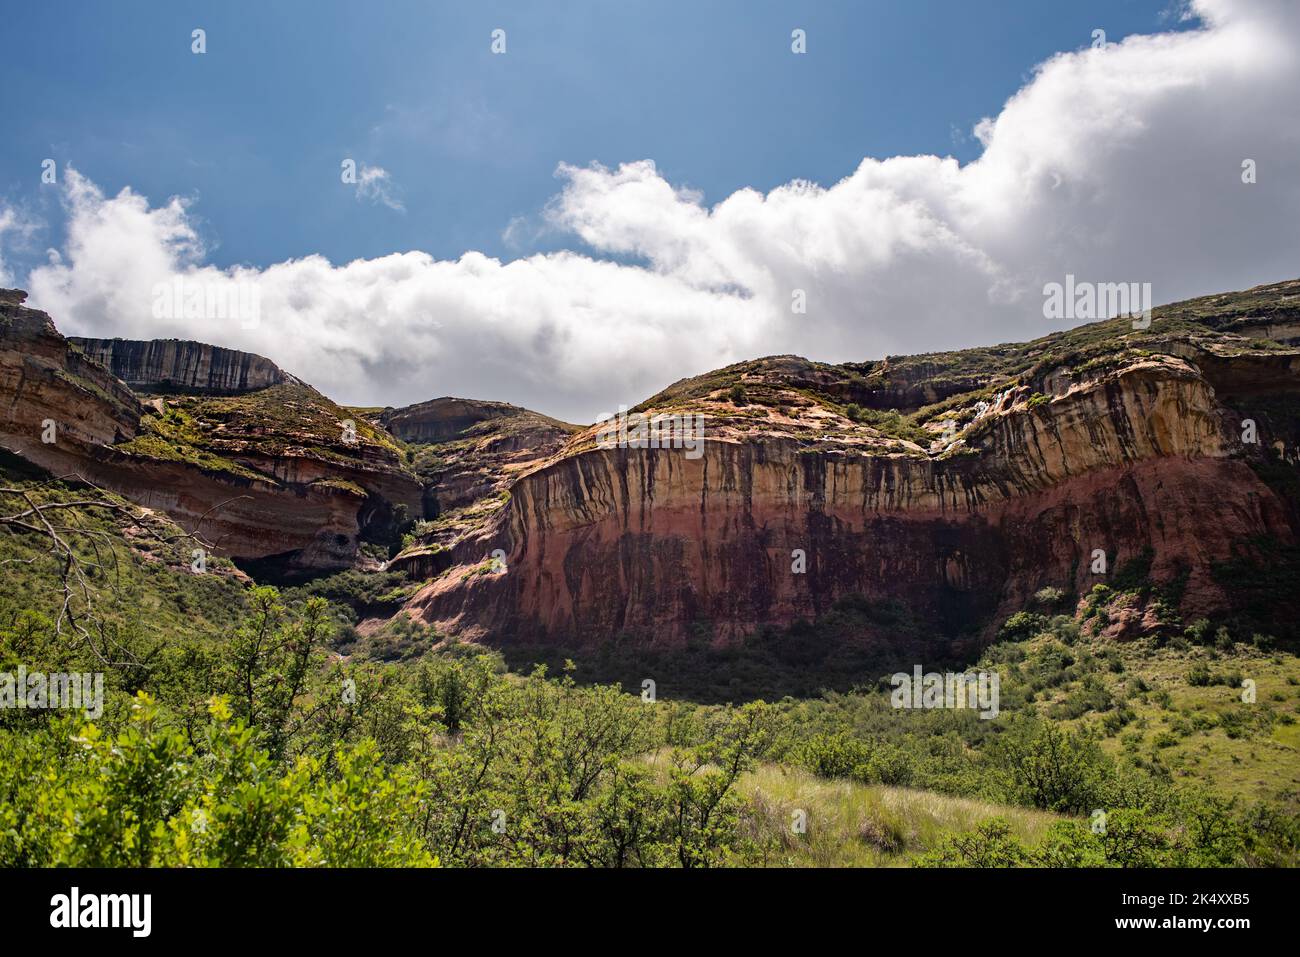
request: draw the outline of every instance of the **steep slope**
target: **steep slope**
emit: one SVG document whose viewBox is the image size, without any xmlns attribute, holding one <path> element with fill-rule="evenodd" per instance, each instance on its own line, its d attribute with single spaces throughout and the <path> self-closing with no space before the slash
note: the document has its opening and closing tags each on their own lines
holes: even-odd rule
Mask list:
<svg viewBox="0 0 1300 957">
<path fill-rule="evenodd" d="M 298 380 L 264 357 L 192 341 L 170 339 L 146 341 L 68 337 L 68 341 L 137 392 L 234 395 L 282 384 L 300 384 Z"/>
<path fill-rule="evenodd" d="M 707 440 L 698 458 L 681 448 L 601 448 L 598 428 L 585 430 L 510 486 L 508 499 L 459 540 L 444 572 L 413 597 L 406 612 L 447 632 L 505 642 L 679 644 L 701 630 L 723 645 L 761 627 L 817 618 L 848 594 L 906 604 L 931 650 L 986 640 L 990 628 L 1046 585 L 1081 598 L 1097 586 L 1140 572 L 1154 587 L 1113 629 L 1117 635 L 1156 629 L 1163 607 L 1192 616 L 1232 611 L 1243 596 L 1221 580 L 1227 562 L 1264 563 L 1297 540 L 1296 443 L 1300 436 L 1299 281 L 1165 306 L 1147 330 L 1123 320 L 1097 323 L 1024 344 L 834 366 L 786 356 L 748 362 L 676 384 L 634 410 L 651 415 L 703 415 Z M 496 548 L 505 555 L 504 565 L 489 562 Z"/>
<path fill-rule="evenodd" d="M 0 291 L 0 399 L 3 403 L 3 419 L 0 423 L 0 445 L 53 472 L 73 472 L 89 457 L 96 456 L 103 447 L 135 438 L 143 409 L 131 390 L 96 363 L 69 349 L 47 314 L 24 307 L 25 291 L 4 289 Z"/>
<path fill-rule="evenodd" d="M 567 440 L 582 428 L 510 404 L 445 397 L 398 409 L 387 408 L 377 416 L 377 422 L 411 447 L 411 466 L 424 483 L 424 521 L 417 525 L 410 544 L 388 564 L 392 569 L 405 571 L 414 578 L 430 577 L 446 568 L 452 544 L 505 501 L 507 487 L 519 476 L 559 451 Z"/>
<path fill-rule="evenodd" d="M 348 413 L 263 358 L 195 344 L 117 342 L 110 358 L 144 386 L 222 394 L 173 394 L 140 400 L 120 379 L 58 333 L 48 315 L 24 307 L 25 293 L 11 289 L 0 294 L 0 395 L 7 418 L 0 425 L 0 444 L 56 475 L 74 474 L 170 515 L 188 529 L 198 529 L 224 555 L 248 562 L 270 575 L 348 567 L 358 562 L 362 541 L 395 539 L 397 528 L 421 513 L 421 488 L 418 479 L 403 466 L 401 446 L 379 428 Z M 190 372 L 175 376 L 184 355 L 199 361 Z M 129 356 L 155 358 L 134 364 Z M 248 391 L 231 394 L 241 381 Z"/>
<path fill-rule="evenodd" d="M 275 578 L 278 573 L 348 567 L 356 563 L 361 543 L 394 541 L 400 527 L 422 513 L 420 481 L 404 466 L 401 446 L 380 429 L 340 408 L 310 387 L 296 382 L 277 385 L 236 396 L 168 396 L 149 399 L 140 435 L 117 450 L 160 467 L 196 467 L 258 503 L 238 528 L 223 529 L 222 545 L 239 559 L 266 560 L 252 567 Z M 179 489 L 163 481 L 150 490 L 158 506 L 173 514 L 192 514 L 203 501 L 192 506 L 182 497 L 172 497 Z M 251 501 L 243 498 L 221 506 L 226 514 Z M 265 492 L 273 499 L 260 501 Z"/>
<path fill-rule="evenodd" d="M 60 474 L 75 472 L 202 530 L 254 574 L 271 577 L 377 564 L 386 552 L 417 590 L 402 612 L 451 635 L 503 643 L 674 648 L 694 638 L 729 647 L 757 630 L 822 618 L 846 598 L 903 608 L 910 642 L 940 653 L 980 645 L 1004 617 L 1049 585 L 1091 610 L 1094 626 L 1115 638 L 1153 632 L 1182 617 L 1246 614 L 1294 630 L 1300 491 L 1300 281 L 1164 306 L 1146 330 L 1119 320 L 1092 324 L 1027 343 L 833 365 L 786 355 L 749 361 L 676 383 L 633 410 L 631 435 L 650 420 L 671 426 L 661 448 L 607 442 L 606 426 L 577 427 L 502 403 L 444 397 L 401 409 L 345 410 L 267 360 L 196 343 L 66 339 L 15 290 L 0 294 L 0 392 L 7 413 L 0 442 L 30 461 Z M 867 645 L 898 638 L 899 618 L 890 613 L 845 638 Z M 1098 591 L 1139 578 L 1133 601 L 1097 616 Z M 131 378 L 136 394 L 91 355 Z M 704 441 L 680 441 L 698 421 Z"/>
</svg>

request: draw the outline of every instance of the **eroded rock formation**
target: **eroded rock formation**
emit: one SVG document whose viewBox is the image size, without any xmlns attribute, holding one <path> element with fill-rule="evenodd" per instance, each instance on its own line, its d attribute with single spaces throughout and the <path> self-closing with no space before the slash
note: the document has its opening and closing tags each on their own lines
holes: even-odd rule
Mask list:
<svg viewBox="0 0 1300 957">
<path fill-rule="evenodd" d="M 1135 606 L 1092 625 L 1119 639 L 1151 630 L 1171 608 L 1184 619 L 1232 610 L 1246 597 L 1292 607 L 1299 589 L 1224 581 L 1223 567 L 1264 568 L 1255 578 L 1268 581 L 1270 555 L 1294 555 L 1300 532 L 1300 280 L 1158 308 L 1148 330 L 1114 319 L 1022 344 L 832 365 L 788 355 L 748 361 L 672 385 L 634 410 L 636 416 L 704 417 L 703 447 L 609 447 L 602 429 L 573 426 L 502 403 L 444 398 L 401 409 L 347 411 L 262 358 L 175 342 L 72 346 L 15 291 L 0 292 L 0 393 L 4 446 L 55 473 L 75 472 L 203 530 L 226 553 L 249 561 L 256 575 L 362 566 L 360 542 L 404 543 L 387 567 L 404 571 L 418 588 L 401 611 L 452 637 L 500 643 L 677 647 L 691 637 L 728 647 L 760 629 L 818 619 L 846 599 L 896 607 L 934 649 L 987 642 L 1000 622 L 1050 585 L 1084 608 L 1096 587 L 1140 580 Z M 871 644 L 896 625 L 888 615 L 844 640 Z M 135 382 L 136 396 L 95 354 Z M 57 423 L 57 441 L 42 442 L 42 426 Z"/>
<path fill-rule="evenodd" d="M 458 542 L 447 570 L 413 597 L 407 611 L 447 632 L 504 641 L 586 644 L 623 639 L 674 646 L 702 625 L 718 644 L 732 642 L 762 626 L 817 618 L 845 595 L 903 601 L 941 644 L 966 634 L 985 641 L 1002 617 L 1026 607 L 1044 585 L 1081 597 L 1131 563 L 1141 563 L 1152 582 L 1168 585 L 1183 613 L 1193 616 L 1223 610 L 1229 598 L 1213 574 L 1216 564 L 1250 553 L 1261 539 L 1289 546 L 1297 540 L 1296 504 L 1281 484 L 1260 477 L 1270 464 L 1294 471 L 1300 354 L 1283 340 L 1253 341 L 1280 327 L 1300 284 L 1275 286 L 1268 300 L 1277 308 L 1261 322 L 1239 316 L 1189 329 L 1172 317 L 1140 333 L 1115 320 L 1002 351 L 1002 368 L 983 351 L 892 362 L 894 380 L 876 363 L 833 368 L 789 357 L 744 364 L 677 385 L 644 405 L 646 414 L 702 410 L 708 423 L 704 455 L 694 460 L 674 448 L 599 448 L 591 429 L 574 438 L 561 453 L 518 479 L 501 509 Z M 871 417 L 881 395 L 913 403 L 908 416 Z M 956 401 L 915 381 L 920 376 L 964 383 Z M 853 395 L 867 412 L 836 404 Z M 1261 434 L 1244 442 L 1246 418 Z M 1097 554 L 1104 555 L 1106 572 L 1094 572 Z M 729 399 L 737 382 L 748 399 Z M 499 548 L 504 567 L 489 561 Z"/>
<path fill-rule="evenodd" d="M 192 341 L 171 339 L 142 341 L 136 340 L 69 337 L 68 341 L 136 391 L 193 394 L 234 395 L 299 381 L 262 356 Z"/>
<path fill-rule="evenodd" d="M 275 575 L 356 565 L 360 543 L 374 531 L 387 532 L 421 510 L 421 484 L 401 463 L 401 449 L 390 437 L 347 413 L 264 358 L 192 343 L 111 341 L 110 361 L 133 376 L 139 388 L 179 393 L 142 402 L 129 387 L 93 357 L 105 351 L 79 349 L 59 334 L 48 314 L 27 308 L 21 290 L 0 290 L 0 445 L 58 476 L 74 476 L 117 492 L 145 506 L 163 510 L 187 529 L 201 533 L 222 555 L 263 563 Z"/>
<path fill-rule="evenodd" d="M 57 474 L 76 471 L 85 459 L 97 455 L 100 449 L 135 437 L 143 409 L 131 390 L 98 364 L 69 348 L 46 313 L 25 307 L 26 292 L 6 288 L 0 291 L 0 397 L 3 406 L 0 445 Z"/>
</svg>

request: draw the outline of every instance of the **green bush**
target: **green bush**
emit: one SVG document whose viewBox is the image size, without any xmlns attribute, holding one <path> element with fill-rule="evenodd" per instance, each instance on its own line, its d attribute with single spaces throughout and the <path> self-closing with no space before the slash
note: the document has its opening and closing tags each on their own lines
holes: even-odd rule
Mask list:
<svg viewBox="0 0 1300 957">
<path fill-rule="evenodd" d="M 1049 608 L 1052 608 L 1059 604 L 1064 597 L 1065 592 L 1061 589 L 1053 586 L 1047 586 L 1040 589 L 1035 593 L 1034 598 L 1036 602 Z"/>
<path fill-rule="evenodd" d="M 1014 614 L 1007 619 L 999 630 L 998 635 L 998 641 L 1023 641 L 1033 637 L 1045 628 L 1047 620 L 1043 615 L 1022 611 Z"/>
<path fill-rule="evenodd" d="M 1095 738 L 1086 731 L 1067 731 L 1050 722 L 1023 718 L 1013 723 L 989 748 L 989 761 L 1000 772 L 1003 794 L 1012 803 L 1025 804 L 1050 811 L 1079 812 L 1097 806 L 1103 791 L 1114 771 L 1113 763 L 1102 751 Z"/>
<path fill-rule="evenodd" d="M 200 750 L 168 722 L 158 704 L 142 691 L 132 702 L 130 720 L 120 733 L 109 736 L 93 723 L 74 728 L 72 719 L 62 719 L 34 736 L 0 735 L 0 863 L 4 866 L 151 867 L 202 866 L 430 866 L 438 863 L 422 846 L 416 827 L 424 788 L 407 771 L 389 771 L 377 760 L 373 743 L 340 749 L 328 775 L 316 758 L 303 757 L 290 764 L 281 764 L 259 745 L 257 734 L 233 714 L 225 699 L 213 699 Z"/>
</svg>

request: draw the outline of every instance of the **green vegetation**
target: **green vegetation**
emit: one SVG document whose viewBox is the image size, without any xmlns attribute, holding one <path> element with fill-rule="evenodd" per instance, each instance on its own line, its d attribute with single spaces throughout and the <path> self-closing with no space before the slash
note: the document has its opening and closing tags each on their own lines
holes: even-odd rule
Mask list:
<svg viewBox="0 0 1300 957">
<path fill-rule="evenodd" d="M 138 437 L 117 447 L 131 453 L 171 461 L 180 461 L 246 478 L 256 478 L 279 485 L 273 474 L 258 464 L 286 454 L 316 458 L 334 464 L 354 467 L 387 456 L 391 470 L 404 470 L 405 447 L 363 416 L 338 406 L 309 387 L 296 384 L 283 384 L 236 396 L 155 396 L 155 411 L 143 416 Z"/>
<path fill-rule="evenodd" d="M 323 598 L 288 607 L 273 588 L 253 589 L 248 613 L 228 635 L 176 636 L 141 676 L 110 668 L 103 716 L 89 722 L 79 715 L 25 710 L 0 712 L 0 865 L 163 866 L 374 866 L 448 864 L 709 866 L 749 860 L 752 849 L 739 822 L 745 806 L 736 784 L 770 743 L 775 729 L 772 708 L 761 704 L 708 711 L 654 708 L 612 687 L 582 688 L 539 671 L 524 679 L 504 672 L 492 656 L 449 654 L 401 667 L 326 660 L 330 623 Z M 0 660 L 49 670 L 101 668 L 48 636 L 49 623 L 27 611 L 0 634 Z"/>
<path fill-rule="evenodd" d="M 883 435 L 915 443 L 926 449 L 934 437 L 921 428 L 911 419 L 903 416 L 895 410 L 880 411 L 851 403 L 845 407 L 845 415 L 853 421 L 871 426 Z"/>
<path fill-rule="evenodd" d="M 103 718 L 9 711 L 0 720 L 0 860 L 9 865 L 492 865 L 705 866 L 725 864 L 1115 866 L 1294 864 L 1300 834 L 1293 808 L 1174 784 L 1171 775 L 1109 751 L 1093 724 L 1032 717 L 1022 705 L 1008 718 L 986 723 L 963 711 L 896 712 L 875 692 L 731 708 L 644 701 L 613 686 L 582 686 L 539 670 L 524 678 L 505 671 L 497 658 L 454 647 L 403 665 L 325 660 L 330 620 L 320 597 L 289 606 L 270 588 L 251 592 L 248 613 L 228 636 L 179 638 L 152 665 L 144 686 L 133 693 L 114 671 Z M 1039 690 L 1055 699 L 1095 672 L 1086 654 L 999 645 L 995 656 L 1021 658 L 1007 674 L 1005 701 Z M 5 659 L 42 663 L 41 623 L 30 618 L 3 633 Z M 64 654 L 57 663 L 65 669 L 92 666 Z M 1106 814 L 1105 831 L 1094 828 L 1098 808 Z"/>
<path fill-rule="evenodd" d="M 692 703 L 695 694 L 646 659 L 631 664 L 630 687 L 656 676 L 657 702 L 608 684 L 578 683 L 590 661 L 511 672 L 500 657 L 455 642 L 403 616 L 363 637 L 354 626 L 365 611 L 392 608 L 409 585 L 398 576 L 344 572 L 283 593 L 216 574 L 195 575 L 161 544 L 143 553 L 118 541 L 120 573 L 96 581 L 96 609 L 110 626 L 118 659 L 107 665 L 50 623 L 58 595 L 43 587 L 56 573 L 38 535 L 8 535 L 4 557 L 23 561 L 0 605 L 0 669 L 104 672 L 104 713 L 0 709 L 0 865 L 708 866 L 729 865 L 1117 866 L 1294 865 L 1300 852 L 1300 659 L 1211 622 L 1192 622 L 1180 634 L 1119 643 L 1093 639 L 1073 616 L 1051 613 L 1064 596 L 1045 588 L 970 668 L 1000 674 L 1000 715 L 986 721 L 970 710 L 892 708 L 887 674 L 915 656 L 918 631 L 903 607 L 852 600 L 818 623 L 755 636 L 732 660 L 723 691 L 736 701 L 754 696 L 745 686 L 836 664 L 866 680 L 847 691 L 800 688 L 800 694 L 740 705 Z M 855 660 L 844 635 L 875 626 L 900 639 Z M 1114 583 L 1148 590 L 1140 555 Z M 89 510 L 74 519 L 112 538 L 112 521 Z M 701 625 L 695 656 L 711 645 Z M 1242 700 L 1246 678 L 1254 682 L 1255 700 Z M 687 661 L 697 676 L 711 662 Z"/>
<path fill-rule="evenodd" d="M 194 630 L 214 631 L 244 610 L 245 589 L 234 577 L 235 567 L 228 559 L 207 555 L 205 575 L 192 572 L 194 541 L 164 541 L 133 527 L 129 546 L 122 518 L 103 509 L 77 508 L 61 511 L 60 518 L 83 560 L 93 563 L 87 569 L 93 608 L 105 637 L 119 648 L 140 648 L 142 657 L 165 644 L 173 634 Z M 40 536 L 0 532 L 0 560 L 6 570 L 4 594 L 0 601 L 0 623 L 17 621 L 29 610 L 44 609 L 51 614 L 60 595 L 60 575 L 65 563 Z M 7 464 L 0 469 L 0 485 L 24 488 L 36 503 L 83 501 L 87 494 L 62 485 L 34 482 Z M 156 521 L 175 538 L 181 530 L 160 518 Z M 84 596 L 74 591 L 73 609 L 85 610 Z M 0 495 L 0 505 L 11 506 L 19 500 Z M 126 505 L 119 496 L 104 495 L 107 500 Z"/>
<path fill-rule="evenodd" d="M 244 478 L 257 479 L 277 484 L 273 478 L 255 472 L 207 449 L 199 426 L 195 419 L 182 408 L 168 405 L 159 414 L 146 414 L 142 419 L 139 433 L 133 440 L 116 446 L 120 450 L 158 460 L 183 462 L 211 471 L 222 472 Z"/>
</svg>

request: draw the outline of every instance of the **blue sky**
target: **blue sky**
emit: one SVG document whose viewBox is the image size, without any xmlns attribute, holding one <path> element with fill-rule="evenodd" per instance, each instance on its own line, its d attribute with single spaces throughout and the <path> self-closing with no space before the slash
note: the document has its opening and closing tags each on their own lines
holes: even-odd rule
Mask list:
<svg viewBox="0 0 1300 957">
<path fill-rule="evenodd" d="M 1167 0 L 1112 0 L 1084 5 L 1012 0 L 986 4 L 963 2 L 563 2 L 487 3 L 373 2 L 92 3 L 46 0 L 7 8 L 5 56 L 0 61 L 6 134 L 0 141 L 0 195 L 47 223 L 8 263 L 19 274 L 62 240 L 55 190 L 39 184 L 41 159 L 71 163 L 111 195 L 127 185 L 158 203 L 175 194 L 187 197 L 212 264 L 269 263 L 318 252 L 336 263 L 415 248 L 450 259 L 471 248 L 502 258 L 581 242 L 537 231 L 541 209 L 557 191 L 556 164 L 606 164 L 651 158 L 671 183 L 700 190 L 710 204 L 747 185 L 765 191 L 798 177 L 829 185 L 851 173 L 864 156 L 934 153 L 969 161 L 980 151 L 969 130 L 1025 83 L 1031 67 L 1056 51 L 1087 47 L 1097 27 L 1114 42 L 1129 34 L 1176 28 Z M 339 163 L 346 157 L 387 170 L 405 212 L 356 199 L 339 181 Z M 805 28 L 811 55 L 790 54 L 790 30 Z M 507 29 L 507 55 L 490 54 L 490 32 Z M 206 29 L 208 53 L 190 53 L 190 31 Z M 518 219 L 511 244 L 501 236 Z"/>
<path fill-rule="evenodd" d="M 22 285 L 66 334 L 194 339 L 262 354 L 347 404 L 398 405 L 448 394 L 510 401 L 579 422 L 642 400 L 675 380 L 743 359 L 790 352 L 834 363 L 1027 339 L 1098 317 L 1049 313 L 1043 290 L 1066 280 L 1149 285 L 1155 304 L 1297 276 L 1300 250 L 1300 4 L 1291 0 L 864 2 L 746 0 L 481 3 L 46 3 L 11 6 L 0 73 L 6 135 L 0 139 L 0 281 Z M 179 281 L 216 303 L 256 293 L 257 321 L 159 308 L 158 290 Z M 340 181 L 343 160 L 355 160 L 368 188 Z M 58 182 L 40 183 L 43 159 L 58 162 Z M 193 29 L 205 29 L 207 53 L 190 53 Z M 807 53 L 791 52 L 793 29 L 807 31 Z M 491 53 L 491 33 L 506 30 L 506 54 Z"/>
</svg>

